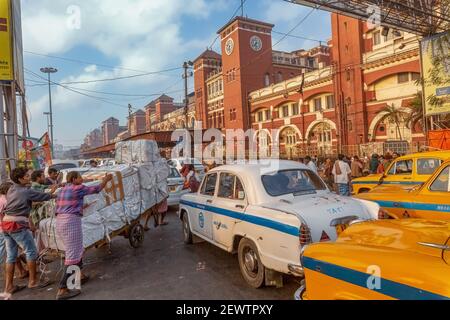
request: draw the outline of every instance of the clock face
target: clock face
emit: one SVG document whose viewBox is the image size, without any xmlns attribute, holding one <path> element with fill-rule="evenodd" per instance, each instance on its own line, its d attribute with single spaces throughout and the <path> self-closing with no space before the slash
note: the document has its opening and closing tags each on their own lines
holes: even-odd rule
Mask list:
<svg viewBox="0 0 450 320">
<path fill-rule="evenodd" d="M 233 53 L 234 47 L 234 43 L 233 39 L 229 38 L 231 39 L 228 39 L 225 45 L 225 50 L 227 55 L 231 55 Z"/>
<path fill-rule="evenodd" d="M 260 51 L 262 48 L 262 41 L 260 37 L 256 36 L 252 36 L 250 40 L 250 44 L 251 48 L 255 51 Z"/>
</svg>

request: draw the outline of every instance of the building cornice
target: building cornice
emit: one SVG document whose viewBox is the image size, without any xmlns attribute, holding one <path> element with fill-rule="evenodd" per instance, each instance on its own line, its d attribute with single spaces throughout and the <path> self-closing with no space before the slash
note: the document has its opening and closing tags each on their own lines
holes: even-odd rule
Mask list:
<svg viewBox="0 0 450 320">
<path fill-rule="evenodd" d="M 420 53 L 418 48 L 412 50 L 398 54 L 393 55 L 386 57 L 381 58 L 377 60 L 365 63 L 362 68 L 367 72 L 368 71 L 372 69 L 378 69 L 394 63 L 413 58 L 419 57 Z"/>
</svg>

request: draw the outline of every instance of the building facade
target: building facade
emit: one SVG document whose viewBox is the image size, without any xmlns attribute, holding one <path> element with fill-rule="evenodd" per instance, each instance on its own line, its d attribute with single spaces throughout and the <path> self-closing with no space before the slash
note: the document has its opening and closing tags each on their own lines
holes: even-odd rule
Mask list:
<svg viewBox="0 0 450 320">
<path fill-rule="evenodd" d="M 283 157 L 292 158 L 307 154 L 316 155 L 334 155 L 339 152 L 364 155 L 374 152 L 399 151 L 410 152 L 424 144 L 425 138 L 419 125 L 410 128 L 404 119 L 410 111 L 409 105 L 421 90 L 416 80 L 420 78 L 419 45 L 415 35 L 381 27 L 369 29 L 365 22 L 332 13 L 332 37 L 328 43 L 308 50 L 289 52 L 272 51 L 271 31 L 274 25 L 246 18 L 237 17 L 219 31 L 222 44 L 222 55 L 206 50 L 195 62 L 196 117 L 203 122 L 205 128 L 234 129 L 255 129 L 260 147 L 268 151 L 277 140 Z M 393 121 L 396 112 L 402 114 L 401 121 Z"/>
<path fill-rule="evenodd" d="M 103 122 L 102 125 L 103 145 L 106 145 L 111 143 L 116 138 L 120 131 L 119 120 L 113 117 L 111 117 Z"/>
<path fill-rule="evenodd" d="M 269 156 L 272 145 L 279 145 L 282 158 L 296 158 L 307 154 L 325 156 L 339 153 L 366 155 L 374 152 L 381 153 L 388 151 L 407 152 L 418 150 L 426 141 L 419 122 L 412 127 L 405 120 L 411 111 L 410 105 L 418 96 L 420 89 L 417 81 L 420 77 L 420 56 L 417 36 L 399 31 L 380 27 L 369 28 L 365 22 L 336 14 L 331 14 L 332 33 L 329 41 L 308 50 L 301 49 L 291 52 L 273 51 L 272 34 L 272 24 L 238 16 L 218 31 L 221 43 L 221 54 L 208 49 L 194 60 L 194 92 L 189 97 L 189 106 L 187 111 L 184 104 L 174 102 L 173 98 L 163 95 L 150 103 L 134 117 L 130 118 L 128 130 L 119 134 L 119 121 L 111 117 L 102 124 L 103 144 L 129 137 L 147 131 L 171 131 L 182 128 L 193 128 L 196 121 L 201 121 L 203 129 L 216 128 L 224 131 L 228 129 L 253 129 L 260 148 Z M 397 122 L 395 114 L 401 115 Z"/>
<path fill-rule="evenodd" d="M 91 149 L 99 147 L 103 145 L 103 137 L 102 132 L 100 129 L 96 129 L 92 131 L 85 137 L 83 147 L 85 149 Z"/>
<path fill-rule="evenodd" d="M 133 136 L 145 133 L 146 131 L 146 114 L 143 110 L 138 110 L 130 115 L 128 118 L 128 132 L 130 136 Z"/>
</svg>

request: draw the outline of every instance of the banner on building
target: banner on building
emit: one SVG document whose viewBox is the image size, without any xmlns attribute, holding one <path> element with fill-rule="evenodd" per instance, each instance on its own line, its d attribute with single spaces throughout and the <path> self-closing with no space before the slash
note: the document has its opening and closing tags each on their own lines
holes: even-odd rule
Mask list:
<svg viewBox="0 0 450 320">
<path fill-rule="evenodd" d="M 450 113 L 450 30 L 443 33 L 432 36 L 433 37 L 424 38 L 421 43 L 422 57 L 422 72 L 424 79 L 425 111 L 427 116 L 436 115 L 446 113 Z"/>
<path fill-rule="evenodd" d="M 438 130 L 436 131 L 430 131 L 429 134 L 429 146 L 434 150 L 450 150 L 450 130 Z"/>
<path fill-rule="evenodd" d="M 19 138 L 19 160 L 24 163 L 31 163 L 32 161 L 32 150 L 37 147 L 40 139 L 29 137 L 25 138 Z"/>
<path fill-rule="evenodd" d="M 34 169 L 43 169 L 47 166 L 51 165 L 52 163 L 51 144 L 48 132 L 37 142 L 35 147 L 31 149 L 30 155 L 32 164 Z"/>
<path fill-rule="evenodd" d="M 14 69 L 12 55 L 12 38 L 11 9 L 11 5 L 10 0 L 0 0 L 0 65 L 0 81 L 12 81 L 14 77 Z"/>
</svg>

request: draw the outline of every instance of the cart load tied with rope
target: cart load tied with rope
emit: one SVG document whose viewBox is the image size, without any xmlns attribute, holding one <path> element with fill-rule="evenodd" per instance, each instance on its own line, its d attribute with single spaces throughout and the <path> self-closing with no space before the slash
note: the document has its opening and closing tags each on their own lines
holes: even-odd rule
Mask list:
<svg viewBox="0 0 450 320">
<path fill-rule="evenodd" d="M 105 174 L 110 174 L 114 177 L 100 194 L 85 196 L 84 201 L 84 209 L 82 221 L 83 243 L 85 250 L 102 247 L 111 244 L 112 239 L 122 236 L 128 239 L 131 247 L 138 248 L 143 245 L 145 230 L 142 222 L 145 218 L 147 224 L 149 219 L 157 216 L 165 205 L 168 194 L 167 179 L 169 175 L 169 168 L 166 160 L 160 157 L 157 144 L 153 141 L 133 141 L 124 148 L 119 146 L 121 159 L 122 165 L 88 170 L 79 169 L 86 185 L 95 185 L 100 183 Z M 56 231 L 55 200 L 44 203 L 34 211 L 33 216 L 39 226 L 36 237 L 42 261 L 49 261 L 48 257 L 63 257 L 65 248 L 62 240 Z"/>
</svg>

